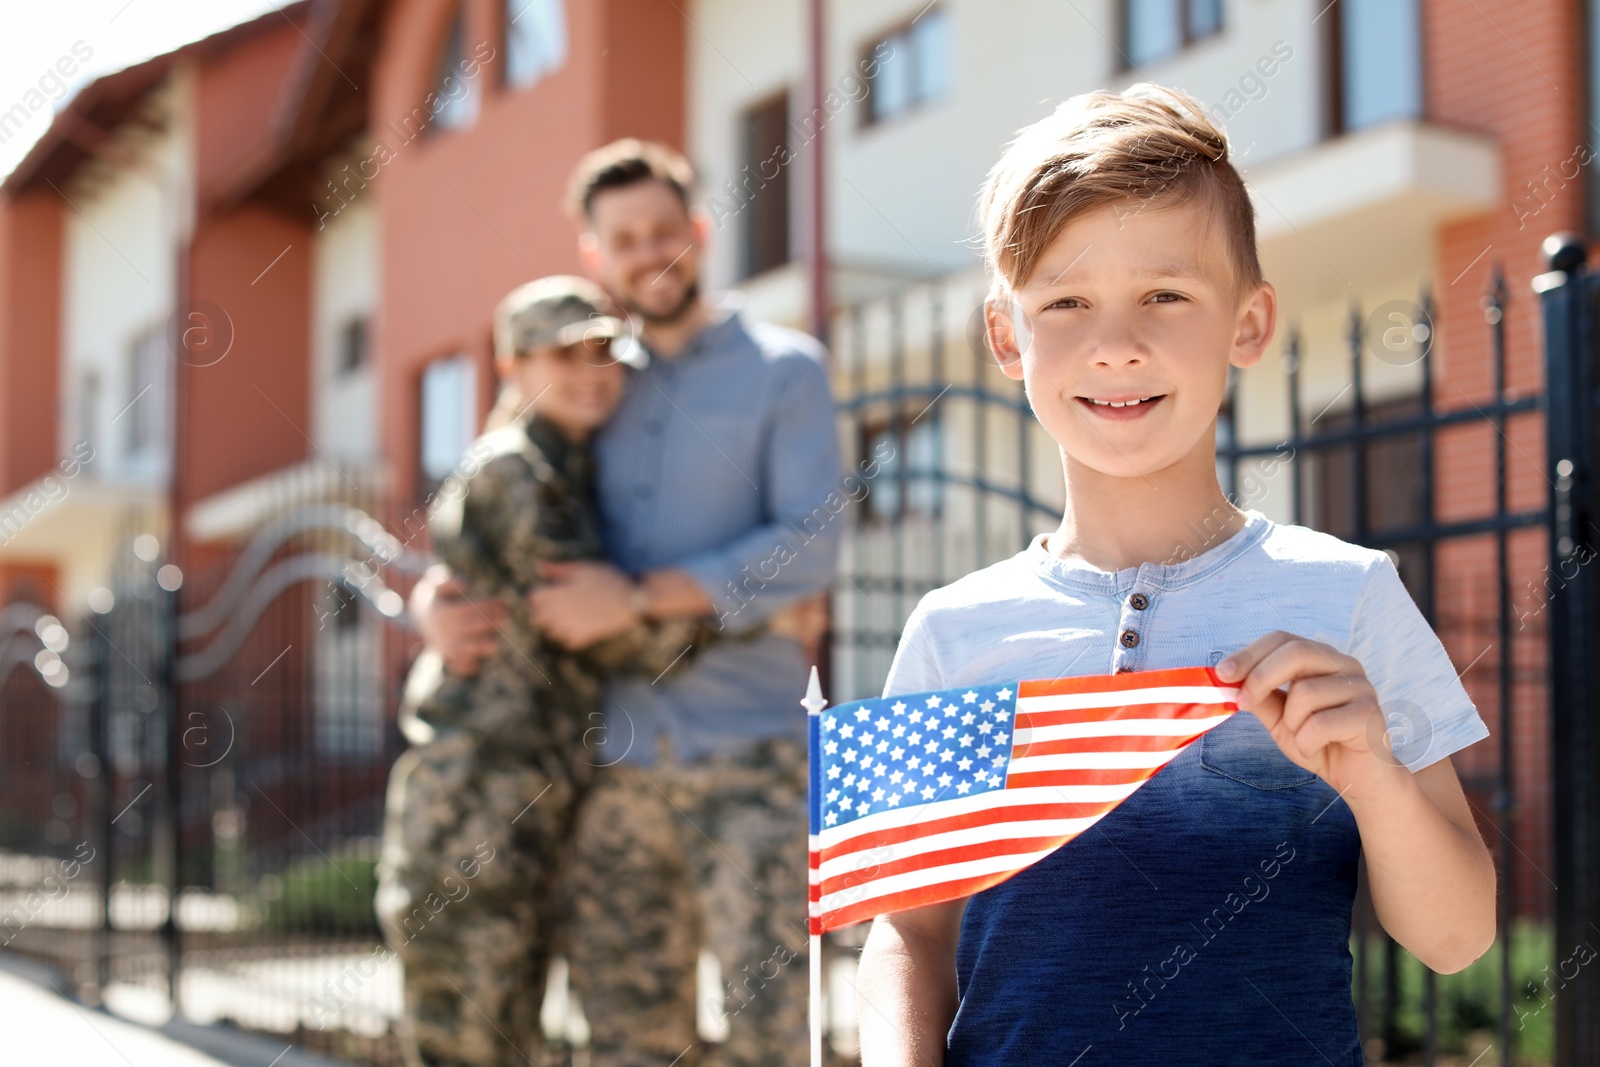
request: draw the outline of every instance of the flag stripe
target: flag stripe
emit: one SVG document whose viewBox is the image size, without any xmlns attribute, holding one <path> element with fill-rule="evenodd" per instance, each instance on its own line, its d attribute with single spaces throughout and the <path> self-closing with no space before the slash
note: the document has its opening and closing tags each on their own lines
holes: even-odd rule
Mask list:
<svg viewBox="0 0 1600 1067">
<path fill-rule="evenodd" d="M 1212 667 L 1188 667 L 1152 671 L 1060 678 L 1052 680 L 1028 680 L 1017 683 L 1019 699 L 1051 695 L 1116 694 L 1119 698 L 1124 694 L 1155 688 L 1176 686 L 1195 687 L 1234 688 L 1222 681 Z M 1102 700 L 1102 705 L 1115 702 Z"/>
<path fill-rule="evenodd" d="M 825 828 L 812 840 L 812 848 L 826 850 L 842 842 L 880 830 L 912 825 L 933 815 L 954 816 L 995 807 L 1010 808 L 1041 804 L 1118 802 L 1134 791 L 1137 782 L 1116 782 L 1058 786 L 1049 782 L 1050 788 L 1011 788 L 987 794 L 931 801 L 912 808 L 890 810 L 866 816 L 846 825 Z"/>
<path fill-rule="evenodd" d="M 1001 822 L 929 835 L 824 859 L 820 866 L 812 868 L 811 880 L 826 883 L 850 874 L 868 871 L 886 875 L 928 864 L 935 855 L 975 847 L 982 847 L 1013 839 L 1066 839 L 1088 828 L 1112 807 L 1108 804 L 1092 816 L 1077 818 L 1051 818 L 1019 822 Z"/>
<path fill-rule="evenodd" d="M 826 929 L 834 929 L 874 918 L 879 915 L 963 898 L 992 887 L 1006 879 L 1013 872 L 1000 871 L 895 893 L 853 903 L 837 904 L 823 920 L 819 902 L 814 900 L 811 905 L 810 931 L 814 933 L 824 932 L 824 921 Z"/>
<path fill-rule="evenodd" d="M 1118 801 L 1109 799 L 1089 802 L 1053 802 L 1004 807 L 991 806 L 954 816 L 931 818 L 924 821 L 860 834 L 829 847 L 819 847 L 814 836 L 811 845 L 813 859 L 824 863 L 836 857 L 867 850 L 894 846 L 924 835 L 937 834 L 1009 821 L 1024 822 L 1055 818 L 1082 818 L 1094 815 L 1115 806 Z M 945 805 L 930 805 L 930 811 L 941 812 Z M 1057 795 L 1057 790 L 1051 789 L 1037 791 Z"/>
<path fill-rule="evenodd" d="M 832 894 L 824 893 L 818 902 L 825 913 L 842 904 L 861 903 L 904 891 L 926 888 L 944 882 L 986 875 L 1013 872 L 1033 863 L 1054 851 L 1061 842 L 1057 841 L 1048 846 L 1028 851 L 951 863 L 879 879 Z"/>
<path fill-rule="evenodd" d="M 1058 707 L 1042 702 L 1030 709 L 1018 708 L 1015 725 L 1019 728 L 1033 728 L 1065 723 L 1136 721 L 1152 719 L 1171 719 L 1188 720 L 1194 718 L 1197 712 L 1212 713 L 1220 706 L 1230 711 L 1236 710 L 1236 703 L 1231 699 L 1226 701 L 1218 700 L 1203 704 L 1194 704 L 1168 701 L 1139 704 L 1120 704 L 1110 707 Z"/>
<path fill-rule="evenodd" d="M 1016 746 L 1035 746 L 1040 743 L 1074 739 L 1153 737 L 1186 737 L 1198 729 L 1207 729 L 1231 717 L 1229 713 L 1207 717 L 1124 720 L 1096 720 L 1039 726 L 1030 728 L 1019 727 L 1014 732 L 1013 740 Z"/>
</svg>

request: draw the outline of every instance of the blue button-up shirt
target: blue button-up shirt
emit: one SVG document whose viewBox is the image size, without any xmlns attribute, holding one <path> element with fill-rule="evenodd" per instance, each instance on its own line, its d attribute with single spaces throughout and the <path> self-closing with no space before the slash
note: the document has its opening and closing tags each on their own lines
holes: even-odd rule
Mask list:
<svg viewBox="0 0 1600 1067">
<path fill-rule="evenodd" d="M 749 629 L 780 609 L 830 586 L 836 566 L 841 526 L 841 463 L 823 349 L 814 339 L 789 329 L 746 322 L 737 312 L 704 329 L 675 357 L 662 358 L 641 350 L 618 410 L 596 438 L 598 502 L 608 556 L 631 574 L 670 566 L 686 571 L 715 603 L 722 625 L 731 632 Z M 767 633 L 747 640 L 718 642 L 658 680 L 626 675 L 607 684 L 601 761 L 651 763 L 663 732 L 682 759 L 727 752 L 770 737 L 804 738 L 805 713 L 800 704 L 810 670 L 793 638 Z"/>
</svg>

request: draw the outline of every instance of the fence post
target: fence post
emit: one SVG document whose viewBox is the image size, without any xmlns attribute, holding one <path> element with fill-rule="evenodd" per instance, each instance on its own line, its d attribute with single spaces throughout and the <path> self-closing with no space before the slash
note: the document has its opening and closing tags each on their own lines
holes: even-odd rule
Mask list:
<svg viewBox="0 0 1600 1067">
<path fill-rule="evenodd" d="M 1597 688 L 1590 674 L 1598 651 L 1593 613 L 1599 605 L 1595 569 L 1583 565 L 1593 559 L 1596 546 L 1595 408 L 1592 348 L 1597 335 L 1590 322 L 1591 286 L 1583 268 L 1588 252 L 1580 235 L 1559 233 L 1546 239 L 1542 248 L 1548 271 L 1534 280 L 1534 290 L 1541 295 L 1544 315 L 1547 458 L 1551 472 L 1548 582 L 1555 874 L 1555 952 L 1556 1067 L 1587 1067 L 1600 1061 L 1600 966 L 1588 967 L 1600 938 L 1595 925 L 1600 919 L 1600 721 L 1596 707 Z"/>
</svg>

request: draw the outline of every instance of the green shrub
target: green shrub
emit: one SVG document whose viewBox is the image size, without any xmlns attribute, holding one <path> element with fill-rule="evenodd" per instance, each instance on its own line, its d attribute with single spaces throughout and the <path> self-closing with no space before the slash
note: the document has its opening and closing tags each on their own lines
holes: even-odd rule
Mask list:
<svg viewBox="0 0 1600 1067">
<path fill-rule="evenodd" d="M 1553 1055 L 1555 1011 L 1559 1010 L 1559 988 L 1554 976 L 1557 961 L 1550 924 L 1518 920 L 1510 937 L 1512 987 L 1515 995 L 1511 1019 L 1514 1054 L 1519 1062 L 1548 1063 Z M 1501 955 L 1508 939 L 1502 937 L 1485 955 L 1460 973 L 1436 976 L 1436 989 L 1439 1051 L 1446 1053 L 1466 1053 L 1468 1036 L 1476 1031 L 1495 1035 L 1499 1021 Z M 1425 966 L 1408 952 L 1398 949 L 1397 1049 L 1388 1050 L 1386 1058 L 1392 1060 L 1422 1049 L 1426 1040 Z M 1381 1036 L 1384 1004 L 1384 939 L 1379 933 L 1368 937 L 1368 1037 Z M 1352 938 L 1351 953 L 1357 952 L 1357 941 Z"/>
<path fill-rule="evenodd" d="M 374 899 L 377 887 L 376 860 L 365 856 L 345 856 L 334 860 L 319 855 L 304 857 L 293 862 L 278 876 L 265 897 L 264 928 L 278 932 L 349 934 L 353 936 L 379 936 L 379 929 L 374 909 Z"/>
</svg>

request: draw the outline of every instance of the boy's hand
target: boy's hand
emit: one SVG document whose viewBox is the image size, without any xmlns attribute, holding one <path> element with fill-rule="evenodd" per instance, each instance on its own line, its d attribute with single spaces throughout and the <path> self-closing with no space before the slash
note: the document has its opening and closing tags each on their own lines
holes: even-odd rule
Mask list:
<svg viewBox="0 0 1600 1067">
<path fill-rule="evenodd" d="M 1277 630 L 1266 635 L 1216 664 L 1219 678 L 1240 685 L 1239 708 L 1255 713 L 1289 760 L 1321 777 L 1341 793 L 1391 782 L 1401 765 L 1390 748 L 1386 726 L 1374 689 L 1358 661 L 1326 644 Z"/>
</svg>

